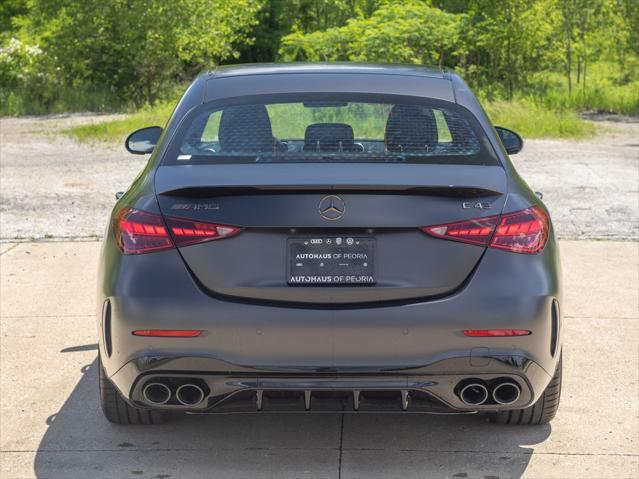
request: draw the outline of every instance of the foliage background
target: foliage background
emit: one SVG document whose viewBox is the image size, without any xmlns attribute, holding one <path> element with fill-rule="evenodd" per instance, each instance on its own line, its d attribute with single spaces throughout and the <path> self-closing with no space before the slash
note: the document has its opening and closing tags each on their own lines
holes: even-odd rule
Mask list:
<svg viewBox="0 0 639 479">
<path fill-rule="evenodd" d="M 576 113 L 588 110 L 632 114 L 639 112 L 639 0 L 112 0 L 2 0 L 0 7 L 0 114 L 12 115 L 75 111 L 137 111 L 140 119 L 166 118 L 172 104 L 191 79 L 204 69 L 223 63 L 286 61 L 365 61 L 438 65 L 459 72 L 484 101 L 491 115 L 503 118 L 529 136 L 584 136 L 593 130 L 582 123 Z"/>
</svg>

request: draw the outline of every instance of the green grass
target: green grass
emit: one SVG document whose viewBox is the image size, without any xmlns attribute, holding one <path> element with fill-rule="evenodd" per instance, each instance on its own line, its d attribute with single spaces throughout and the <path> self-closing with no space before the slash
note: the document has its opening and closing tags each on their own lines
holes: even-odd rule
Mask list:
<svg viewBox="0 0 639 479">
<path fill-rule="evenodd" d="M 60 87 L 53 90 L 42 87 L 35 87 L 31 88 L 0 89 L 0 116 L 38 115 L 77 112 L 114 112 L 133 111 L 135 107 L 132 102 L 122 103 L 122 99 L 107 91 L 91 91 L 80 88 L 66 87 Z"/>
<path fill-rule="evenodd" d="M 496 101 L 492 102 L 484 102 L 484 106 L 493 124 L 511 129 L 517 132 L 525 138 L 572 138 L 576 139 L 589 137 L 597 132 L 596 126 L 591 122 L 582 119 L 575 111 L 563 110 L 555 110 L 527 101 L 510 102 L 504 101 Z"/>
<path fill-rule="evenodd" d="M 630 61 L 623 66 L 610 62 L 597 62 L 589 66 L 588 71 L 586 89 L 582 82 L 578 84 L 576 73 L 572 75 L 572 93 L 568 93 L 565 75 L 557 72 L 540 72 L 528 77 L 529 86 L 518 96 L 550 109 L 581 111 L 589 111 L 635 115 L 639 114 L 639 81 L 637 77 L 639 65 Z"/>
<path fill-rule="evenodd" d="M 579 112 L 586 111 L 611 112 L 630 115 L 639 114 L 639 81 L 635 72 L 639 72 L 639 63 L 627 62 L 622 66 L 612 62 L 597 62 L 588 66 L 587 89 L 573 76 L 573 92 L 568 94 L 565 76 L 560 72 L 544 71 L 530 75 L 526 82 L 516 94 L 513 102 L 502 101 L 503 92 L 480 88 L 476 89 L 484 106 L 495 124 L 513 129 L 526 138 L 585 138 L 597 133 L 596 125 L 579 117 Z M 145 126 L 165 124 L 184 86 L 176 84 L 173 88 L 167 88 L 163 102 L 136 111 L 134 106 L 105 92 L 91 92 L 78 88 L 56 89 L 55 94 L 34 96 L 22 91 L 0 91 L 0 115 L 55 113 L 72 111 L 119 112 L 135 112 L 125 118 L 71 128 L 64 132 L 82 141 L 122 141 L 131 131 Z M 299 108 L 293 112 L 286 106 L 273 105 L 268 107 L 275 135 L 281 138 L 303 137 L 305 126 L 311 123 L 334 121 L 352 124 L 357 137 L 379 137 L 383 135 L 385 114 L 381 111 L 365 112 L 358 110 L 375 107 L 357 106 L 345 108 Z M 214 120 L 210 126 L 213 137 L 218 131 Z"/>
<path fill-rule="evenodd" d="M 148 126 L 164 126 L 168 119 L 175 105 L 173 102 L 160 103 L 153 107 L 146 107 L 133 114 L 121 119 L 102 122 L 74 127 L 64 130 L 62 132 L 83 142 L 90 141 L 105 141 L 109 142 L 122 141 L 128 134 L 137 129 Z"/>
<path fill-rule="evenodd" d="M 553 110 L 526 100 L 516 102 L 496 101 L 483 103 L 494 124 L 515 130 L 526 138 L 583 138 L 591 136 L 597 132 L 595 124 L 580 118 L 577 113 L 567 110 Z M 139 128 L 156 125 L 165 126 L 174 106 L 174 102 L 165 102 L 152 107 L 147 107 L 124 118 L 70 128 L 62 132 L 83 141 L 121 141 L 131 132 Z M 274 131 L 280 138 L 303 137 L 305 125 L 319 120 L 316 114 L 305 123 L 289 112 L 279 111 L 275 108 L 272 112 Z M 383 137 L 383 124 L 360 125 L 362 131 L 356 132 L 358 137 Z M 322 121 L 335 121 L 344 118 L 321 118 Z"/>
</svg>

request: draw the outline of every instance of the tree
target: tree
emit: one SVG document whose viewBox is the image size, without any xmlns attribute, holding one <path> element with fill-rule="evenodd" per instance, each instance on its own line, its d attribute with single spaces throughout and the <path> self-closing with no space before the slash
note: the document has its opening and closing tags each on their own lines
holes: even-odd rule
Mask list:
<svg viewBox="0 0 639 479">
<path fill-rule="evenodd" d="M 400 3 L 392 2 L 384 3 L 367 18 L 362 16 L 349 20 L 345 26 L 307 33 L 298 30 L 283 38 L 279 54 L 286 60 L 332 61 L 337 60 L 364 61 L 373 61 L 393 63 L 420 63 L 453 66 L 457 57 L 461 22 L 464 15 L 448 13 L 416 0 L 410 0 Z"/>
<path fill-rule="evenodd" d="M 259 21 L 251 33 L 255 40 L 254 44 L 245 46 L 241 49 L 240 62 L 269 62 L 277 58 L 282 38 L 292 32 L 308 33 L 344 26 L 350 18 L 369 18 L 382 2 L 378 0 L 270 0 L 265 2 L 258 15 Z"/>
<path fill-rule="evenodd" d="M 127 0 L 33 0 L 28 27 L 61 80 L 66 84 L 87 86 L 98 89 L 105 88 L 134 99 L 135 103 L 154 102 L 163 88 L 179 79 L 191 77 L 194 72 L 238 55 L 237 45 L 251 43 L 249 32 L 257 20 L 256 15 L 262 5 L 261 0 L 236 0 L 231 3 L 221 0 L 141 0 L 132 2 Z"/>
<path fill-rule="evenodd" d="M 552 2 L 548 0 L 540 0 L 533 2 L 526 0 L 504 0 L 497 2 L 490 0 L 471 0 L 469 9 L 474 21 L 473 44 L 468 48 L 479 49 L 488 58 L 488 62 L 481 65 L 485 81 L 502 83 L 506 88 L 507 98 L 512 101 L 516 89 L 522 78 L 526 77 L 528 73 L 539 70 L 544 63 L 552 40 L 553 25 L 556 18 L 553 14 Z"/>
<path fill-rule="evenodd" d="M 288 60 L 332 61 L 367 61 L 428 64 L 455 69 L 486 98 L 512 98 L 520 94 L 546 101 L 551 90 L 559 94 L 552 99 L 563 107 L 603 98 L 600 94 L 584 95 L 586 88 L 608 93 L 619 87 L 616 105 L 636 104 L 636 79 L 639 74 L 639 0 L 0 0 L 0 102 L 6 103 L 10 95 L 15 106 L 32 100 L 46 111 L 47 105 L 72 103 L 77 107 L 118 109 L 125 105 L 151 103 L 162 97 L 173 97 L 175 86 L 191 80 L 198 71 L 222 63 Z M 567 99 L 561 90 L 574 91 L 575 81 L 581 92 Z"/>
<path fill-rule="evenodd" d="M 3 0 L 0 3 L 0 37 L 11 33 L 15 30 L 14 19 L 29 12 L 26 0 Z"/>
</svg>

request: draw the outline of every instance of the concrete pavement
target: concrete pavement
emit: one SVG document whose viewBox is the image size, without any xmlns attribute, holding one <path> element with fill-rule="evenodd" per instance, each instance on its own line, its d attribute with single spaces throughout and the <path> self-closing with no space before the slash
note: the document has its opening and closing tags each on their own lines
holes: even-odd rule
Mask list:
<svg viewBox="0 0 639 479">
<path fill-rule="evenodd" d="M 639 327 L 639 242 L 562 241 L 561 246 L 565 274 L 564 329 L 564 387 L 559 414 L 550 426 L 512 427 L 489 424 L 482 416 L 358 415 L 339 414 L 295 415 L 258 414 L 199 417 L 180 416 L 164 426 L 128 427 L 110 425 L 101 415 L 97 398 L 95 305 L 94 295 L 98 242 L 0 243 L 0 430 L 1 478 L 148 478 L 161 479 L 213 477 L 404 478 L 444 477 L 478 479 L 535 478 L 631 478 L 639 476 Z"/>
</svg>

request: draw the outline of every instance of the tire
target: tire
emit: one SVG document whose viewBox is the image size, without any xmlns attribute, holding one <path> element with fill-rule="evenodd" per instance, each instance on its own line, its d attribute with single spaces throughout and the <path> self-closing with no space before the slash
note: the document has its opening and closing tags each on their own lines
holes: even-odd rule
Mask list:
<svg viewBox="0 0 639 479">
<path fill-rule="evenodd" d="M 143 425 L 160 424 L 166 421 L 166 413 L 162 411 L 136 408 L 128 404 L 113 384 L 108 378 L 102 366 L 100 358 L 98 358 L 99 380 L 99 394 L 102 411 L 107 420 L 113 423 L 123 425 Z"/>
<path fill-rule="evenodd" d="M 497 412 L 490 415 L 491 421 L 495 423 L 515 425 L 540 425 L 549 423 L 554 418 L 559 406 L 561 393 L 562 371 L 562 358 L 561 355 L 553 378 L 537 402 L 528 408 Z"/>
</svg>

